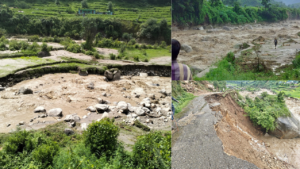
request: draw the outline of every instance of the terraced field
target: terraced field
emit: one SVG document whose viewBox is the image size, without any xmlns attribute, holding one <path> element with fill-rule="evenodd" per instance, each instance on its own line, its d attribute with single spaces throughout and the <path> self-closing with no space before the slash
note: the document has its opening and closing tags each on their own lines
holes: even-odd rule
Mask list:
<svg viewBox="0 0 300 169">
<path fill-rule="evenodd" d="M 133 4 L 129 6 L 128 3 L 116 3 L 118 4 L 113 3 L 114 5 L 114 15 L 98 15 L 92 14 L 88 15 L 89 17 L 112 18 L 120 19 L 124 20 L 135 21 L 143 22 L 150 18 L 154 18 L 159 20 L 163 19 L 167 20 L 168 24 L 171 24 L 171 6 L 153 7 L 149 5 L 144 6 L 140 6 Z M 56 5 L 53 1 L 46 3 L 36 3 L 28 9 L 22 9 L 12 8 L 16 6 L 8 1 L 4 3 L 11 7 L 12 10 L 16 13 L 23 11 L 19 13 L 32 18 L 58 17 L 69 18 L 74 18 L 83 17 L 77 15 L 78 8 L 82 8 L 80 2 L 60 2 L 60 5 Z M 89 9 L 93 9 L 98 12 L 102 12 L 107 11 L 107 0 L 95 1 L 90 0 L 88 3 Z"/>
</svg>

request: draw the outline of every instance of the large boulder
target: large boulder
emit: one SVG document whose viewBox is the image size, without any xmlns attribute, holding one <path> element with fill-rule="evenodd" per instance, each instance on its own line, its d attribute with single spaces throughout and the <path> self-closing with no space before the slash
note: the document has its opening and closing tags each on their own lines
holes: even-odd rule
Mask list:
<svg viewBox="0 0 300 169">
<path fill-rule="evenodd" d="M 143 116 L 151 112 L 150 111 L 148 108 L 144 107 L 136 107 L 134 113 L 135 111 L 135 114 L 139 116 Z"/>
<path fill-rule="evenodd" d="M 18 94 L 25 94 L 23 95 L 28 94 L 33 94 L 33 90 L 27 87 L 21 87 L 18 92 Z"/>
<path fill-rule="evenodd" d="M 104 118 L 109 116 L 110 115 L 106 112 L 103 113 L 101 118 L 96 121 L 98 121 L 102 120 Z"/>
<path fill-rule="evenodd" d="M 38 106 L 34 111 L 34 113 L 39 113 L 46 112 L 46 109 L 44 107 L 40 106 Z"/>
<path fill-rule="evenodd" d="M 74 131 L 73 130 L 69 128 L 65 128 L 64 132 L 66 135 L 70 135 L 74 134 Z"/>
<path fill-rule="evenodd" d="M 86 130 L 88 128 L 88 124 L 86 123 L 81 123 L 81 128 L 82 130 Z"/>
<path fill-rule="evenodd" d="M 151 102 L 149 98 L 144 98 L 140 104 L 141 105 L 145 107 L 151 107 Z"/>
<path fill-rule="evenodd" d="M 227 26 L 224 26 L 223 29 L 229 31 L 231 30 L 231 28 Z"/>
<path fill-rule="evenodd" d="M 289 117 L 279 117 L 276 121 L 276 128 L 274 131 L 270 131 L 269 134 L 274 136 L 278 138 L 285 139 L 292 139 L 298 137 L 300 137 L 300 122 L 291 112 L 291 116 Z"/>
<path fill-rule="evenodd" d="M 119 80 L 120 80 L 121 75 L 121 71 L 119 69 L 115 68 L 107 70 L 106 70 L 104 74 L 104 75 L 108 81 Z"/>
<path fill-rule="evenodd" d="M 192 47 L 186 44 L 182 44 L 181 47 L 181 49 L 188 53 L 193 51 Z"/>
<path fill-rule="evenodd" d="M 80 117 L 78 115 L 72 114 L 74 115 L 67 115 L 65 119 L 63 120 L 66 122 L 67 122 L 78 121 L 76 122 L 80 121 Z"/>
<path fill-rule="evenodd" d="M 128 111 L 128 104 L 126 102 L 122 101 L 120 101 L 119 103 L 118 101 L 117 108 L 118 109 L 124 111 Z"/>
<path fill-rule="evenodd" d="M 105 104 L 96 104 L 94 107 L 99 111 L 104 111 L 108 110 L 108 108 L 109 106 Z"/>
<path fill-rule="evenodd" d="M 96 112 L 96 108 L 93 106 L 91 106 L 86 109 L 91 112 Z"/>
<path fill-rule="evenodd" d="M 48 116 L 53 117 L 61 117 L 62 115 L 62 109 L 60 108 L 57 108 L 49 110 L 48 114 L 47 112 Z"/>
</svg>

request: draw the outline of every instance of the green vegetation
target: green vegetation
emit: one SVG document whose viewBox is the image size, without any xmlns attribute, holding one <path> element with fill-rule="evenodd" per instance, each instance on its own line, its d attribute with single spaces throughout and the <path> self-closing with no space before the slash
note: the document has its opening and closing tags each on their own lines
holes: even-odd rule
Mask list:
<svg viewBox="0 0 300 169">
<path fill-rule="evenodd" d="M 295 58 L 292 62 L 293 64 L 280 69 L 276 70 L 278 72 L 282 72 L 277 75 L 273 72 L 269 70 L 266 70 L 263 65 L 259 64 L 251 68 L 251 67 L 240 65 L 241 62 L 243 62 L 247 55 L 247 51 L 244 51 L 243 57 L 234 60 L 232 56 L 233 54 L 232 52 L 227 54 L 227 56 L 217 63 L 216 64 L 217 68 L 215 69 L 210 69 L 210 70 L 205 76 L 200 78 L 198 77 L 194 77 L 194 80 L 200 81 L 201 80 L 288 80 L 299 79 L 300 75 L 300 53 L 297 54 Z M 257 62 L 261 64 L 261 61 Z"/>
<path fill-rule="evenodd" d="M 181 25 L 181 26 L 205 24 L 222 24 L 226 23 L 241 24 L 250 23 L 256 21 L 260 22 L 261 21 L 273 22 L 285 20 L 289 17 L 295 19 L 299 19 L 300 15 L 300 10 L 293 8 L 288 8 L 288 7 L 274 2 L 270 3 L 270 0 L 243 0 L 239 1 L 233 0 L 207 0 L 209 1 L 201 0 L 192 0 L 188 1 L 182 0 L 174 0 L 172 4 L 172 22 Z M 246 5 L 243 8 L 242 5 Z"/>
<path fill-rule="evenodd" d="M 186 107 L 190 101 L 194 99 L 197 96 L 195 96 L 191 93 L 186 92 L 181 86 L 181 82 L 179 81 L 172 81 L 172 97 L 174 97 L 180 103 L 173 103 L 175 108 L 175 114 L 180 113 L 184 107 Z"/>
<path fill-rule="evenodd" d="M 279 94 L 280 92 L 284 92 L 286 97 L 300 98 L 300 86 L 299 81 L 295 81 L 289 80 L 291 81 L 227 81 L 227 84 L 234 87 L 236 90 L 240 90 L 241 91 L 246 90 L 250 92 L 253 92 L 258 91 L 263 88 L 263 89 L 267 89 L 273 92 L 274 93 Z"/>
<path fill-rule="evenodd" d="M 59 169 L 76 168 L 80 169 L 93 168 L 118 168 L 122 169 L 129 168 L 157 168 L 166 169 L 171 167 L 171 133 L 152 132 L 138 137 L 132 152 L 126 151 L 121 143 L 117 139 L 120 129 L 116 126 L 112 120 L 105 118 L 98 122 L 94 122 L 89 125 L 86 131 L 81 135 L 78 131 L 74 130 L 74 134 L 68 136 L 63 132 L 67 124 L 63 122 L 60 122 L 37 131 L 21 131 L 20 129 L 11 134 L 0 134 L 0 145 L 4 149 L 0 151 L 0 166 L 5 169 L 8 168 L 52 168 Z"/>
<path fill-rule="evenodd" d="M 246 97 L 246 102 L 239 102 L 239 103 L 244 109 L 250 118 L 250 119 L 254 124 L 259 126 L 266 130 L 266 132 L 275 130 L 276 126 L 275 120 L 279 117 L 284 116 L 288 116 L 291 114 L 290 113 L 284 102 L 284 94 L 285 93 L 281 92 L 277 95 L 273 96 L 274 95 L 268 95 L 268 92 L 263 92 L 260 97 L 256 97 L 254 101 L 248 97 Z"/>
</svg>

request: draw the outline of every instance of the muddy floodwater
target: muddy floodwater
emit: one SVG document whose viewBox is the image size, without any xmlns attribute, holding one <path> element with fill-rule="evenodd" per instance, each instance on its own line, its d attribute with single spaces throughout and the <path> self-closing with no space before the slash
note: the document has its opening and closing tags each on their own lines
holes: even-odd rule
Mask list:
<svg viewBox="0 0 300 169">
<path fill-rule="evenodd" d="M 172 38 L 178 40 L 181 44 L 185 44 L 192 47 L 192 51 L 188 53 L 181 49 L 178 59 L 178 61 L 189 65 L 203 72 L 208 72 L 212 65 L 224 57 L 227 53 L 231 51 L 236 53 L 235 58 L 241 57 L 242 50 L 240 50 L 237 46 L 243 43 L 247 43 L 251 46 L 245 50 L 252 49 L 251 42 L 260 36 L 264 38 L 264 42 L 259 42 L 262 46 L 259 55 L 262 60 L 266 61 L 267 67 L 275 71 L 278 68 L 285 65 L 292 64 L 292 61 L 295 57 L 296 49 L 300 49 L 300 39 L 298 35 L 300 22 L 298 21 L 288 21 L 279 23 L 265 24 L 237 25 L 232 25 L 228 26 L 231 30 L 225 30 L 221 27 L 216 27 L 212 30 L 194 30 L 198 27 L 196 26 L 190 29 L 180 30 L 174 26 L 172 29 Z M 276 36 L 278 40 L 278 46 L 276 50 L 273 41 Z M 256 57 L 256 54 L 252 51 L 249 57 Z M 196 76 L 200 77 L 206 74 L 201 72 Z M 286 43 L 291 39 L 296 42 Z"/>
<path fill-rule="evenodd" d="M 155 95 L 154 104 L 150 106 L 154 106 L 162 112 L 162 117 L 158 118 L 153 118 L 153 122 L 147 126 L 151 128 L 162 129 L 166 129 L 170 130 L 171 123 L 169 117 L 171 111 L 170 100 L 171 102 L 170 96 L 162 94 L 160 91 L 165 89 L 165 93 L 171 93 L 171 87 L 170 78 L 154 76 L 136 76 L 132 77 L 128 76 L 122 76 L 121 80 L 110 82 L 104 81 L 104 76 L 96 75 L 81 76 L 77 74 L 61 73 L 63 74 L 53 74 L 45 75 L 39 78 L 23 81 L 5 90 L 0 92 L 0 133 L 5 133 L 15 129 L 18 124 L 22 121 L 25 123 L 24 128 L 29 129 L 36 129 L 44 127 L 49 124 L 55 123 L 64 119 L 66 115 L 77 114 L 83 121 L 81 122 L 89 123 L 100 118 L 103 114 L 91 113 L 86 109 L 89 107 L 98 104 L 99 98 L 105 100 L 109 106 L 116 106 L 117 102 L 124 101 L 136 107 L 140 105 L 141 101 L 151 95 Z M 56 108 L 61 108 L 63 113 L 62 119 L 52 117 L 38 118 L 39 113 L 34 113 L 34 110 L 39 106 L 43 106 L 47 111 Z M 21 87 L 27 87 L 33 90 L 33 94 L 21 95 L 16 94 Z M 149 117 L 145 116 L 141 116 L 140 120 L 143 124 Z M 126 114 L 121 114 L 117 115 L 120 116 L 120 121 L 126 118 Z M 92 89 L 87 87 L 91 83 L 95 84 Z M 85 119 L 83 119 L 84 116 L 89 116 Z"/>
</svg>

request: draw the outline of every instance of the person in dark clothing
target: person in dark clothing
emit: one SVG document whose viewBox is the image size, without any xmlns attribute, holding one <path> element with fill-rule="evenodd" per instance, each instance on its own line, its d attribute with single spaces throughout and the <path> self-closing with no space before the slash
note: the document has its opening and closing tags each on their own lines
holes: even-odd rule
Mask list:
<svg viewBox="0 0 300 169">
<path fill-rule="evenodd" d="M 278 44 L 277 38 L 274 39 L 275 48 L 276 50 L 277 42 Z"/>
</svg>

